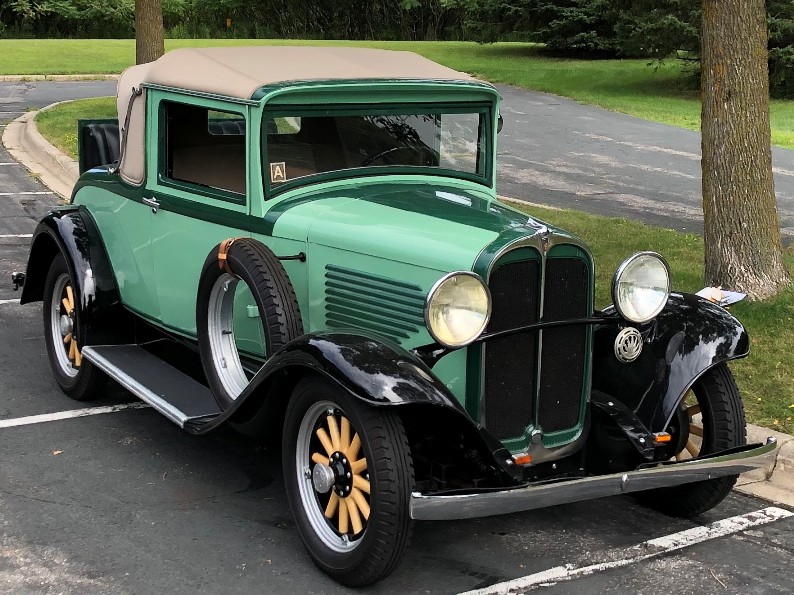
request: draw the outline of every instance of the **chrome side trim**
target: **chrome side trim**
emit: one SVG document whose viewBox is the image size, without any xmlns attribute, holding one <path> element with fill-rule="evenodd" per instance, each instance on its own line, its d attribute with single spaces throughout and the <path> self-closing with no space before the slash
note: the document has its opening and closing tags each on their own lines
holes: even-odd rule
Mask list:
<svg viewBox="0 0 794 595">
<path fill-rule="evenodd" d="M 715 456 L 705 459 L 662 464 L 656 467 L 607 475 L 567 480 L 493 492 L 459 495 L 425 495 L 413 491 L 410 501 L 410 515 L 413 520 L 448 520 L 474 518 L 519 512 L 595 498 L 676 485 L 743 473 L 772 463 L 777 445 L 776 438 L 769 437 L 765 444 L 748 445 L 746 450 Z"/>
<path fill-rule="evenodd" d="M 184 428 L 185 422 L 190 418 L 186 414 L 179 410 L 130 376 L 128 374 L 98 353 L 91 346 L 87 346 L 82 349 L 82 356 L 90 361 L 109 376 L 146 403 L 182 428 Z"/>
</svg>

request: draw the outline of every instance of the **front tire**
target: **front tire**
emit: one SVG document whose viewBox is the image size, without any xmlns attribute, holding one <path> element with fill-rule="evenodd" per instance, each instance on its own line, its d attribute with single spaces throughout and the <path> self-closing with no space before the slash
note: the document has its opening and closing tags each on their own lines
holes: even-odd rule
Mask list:
<svg viewBox="0 0 794 595">
<path fill-rule="evenodd" d="M 687 433 L 680 442 L 684 445 L 675 454 L 676 460 L 683 460 L 732 448 L 746 444 L 746 425 L 742 400 L 734 379 L 727 365 L 722 363 L 709 370 L 695 384 L 682 403 L 681 418 L 689 422 L 689 428 L 681 428 Z M 668 515 L 687 518 L 699 515 L 718 505 L 731 491 L 739 476 L 728 476 L 709 480 L 637 493 L 636 497 L 642 503 Z"/>
<path fill-rule="evenodd" d="M 46 351 L 55 380 L 65 394 L 75 400 L 86 401 L 97 398 L 106 386 L 107 376 L 88 361 L 83 359 L 78 341 L 83 339 L 81 314 L 76 289 L 62 254 L 58 254 L 52 262 L 45 281 L 43 300 L 43 320 Z"/>
<path fill-rule="evenodd" d="M 328 380 L 309 376 L 296 387 L 286 413 L 282 454 L 286 490 L 298 531 L 309 554 L 317 566 L 340 583 L 352 587 L 369 585 L 389 575 L 399 563 L 410 538 L 412 522 L 409 516 L 409 500 L 413 482 L 413 468 L 407 439 L 401 420 L 393 411 L 366 406 Z"/>
</svg>

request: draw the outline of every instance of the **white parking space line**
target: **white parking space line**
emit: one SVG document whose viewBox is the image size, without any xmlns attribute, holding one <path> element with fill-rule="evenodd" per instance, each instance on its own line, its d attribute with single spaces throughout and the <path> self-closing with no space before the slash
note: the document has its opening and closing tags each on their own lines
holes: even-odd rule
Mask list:
<svg viewBox="0 0 794 595">
<path fill-rule="evenodd" d="M 15 162 L 0 162 L 0 166 L 9 166 L 20 165 L 19 163 Z"/>
<path fill-rule="evenodd" d="M 26 191 L 22 192 L 0 192 L 0 196 L 12 196 L 33 195 L 51 195 L 56 194 L 52 191 Z"/>
<path fill-rule="evenodd" d="M 10 304 L 15 303 L 15 304 L 19 304 L 19 299 L 3 299 L 5 300 L 0 300 L 0 305 Z"/>
<path fill-rule="evenodd" d="M 32 233 L 30 234 L 0 234 L 0 239 L 17 238 L 32 238 Z"/>
<path fill-rule="evenodd" d="M 0 429 L 29 425 L 69 419 L 116 412 L 133 409 L 149 408 L 148 404 L 141 402 L 133 402 L 119 405 L 95 407 L 45 414 L 10 419 L 0 420 Z"/>
<path fill-rule="evenodd" d="M 544 571 L 516 579 L 500 583 L 481 589 L 469 591 L 459 595 L 503 595 L 522 592 L 542 586 L 548 586 L 556 583 L 586 576 L 596 573 L 626 566 L 682 549 L 696 544 L 737 533 L 751 528 L 794 516 L 792 512 L 776 507 L 770 507 L 723 520 L 704 526 L 697 527 L 644 542 L 635 546 L 614 552 L 609 561 L 591 565 L 578 567 L 574 563 L 548 569 Z"/>
</svg>

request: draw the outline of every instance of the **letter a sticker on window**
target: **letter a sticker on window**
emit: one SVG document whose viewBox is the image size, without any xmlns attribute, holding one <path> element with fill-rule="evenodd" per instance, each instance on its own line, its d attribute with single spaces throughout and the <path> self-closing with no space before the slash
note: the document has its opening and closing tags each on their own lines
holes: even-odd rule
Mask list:
<svg viewBox="0 0 794 595">
<path fill-rule="evenodd" d="M 271 183 L 278 183 L 286 181 L 285 167 L 285 162 L 276 162 L 270 164 L 271 178 Z"/>
</svg>

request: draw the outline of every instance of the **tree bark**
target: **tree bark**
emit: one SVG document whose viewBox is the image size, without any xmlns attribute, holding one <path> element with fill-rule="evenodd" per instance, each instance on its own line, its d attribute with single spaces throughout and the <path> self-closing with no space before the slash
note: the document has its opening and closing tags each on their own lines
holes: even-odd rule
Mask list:
<svg viewBox="0 0 794 595">
<path fill-rule="evenodd" d="M 164 54 L 164 31 L 162 11 L 162 0 L 135 0 L 136 60 L 136 64 L 140 64 L 153 61 Z"/>
<path fill-rule="evenodd" d="M 701 85 L 702 103 L 702 176 L 705 253 L 705 284 L 745 292 L 752 299 L 763 299 L 774 295 L 791 282 L 783 261 L 780 231 L 772 171 L 767 50 L 767 26 L 764 0 L 703 0 L 702 63 Z"/>
</svg>

